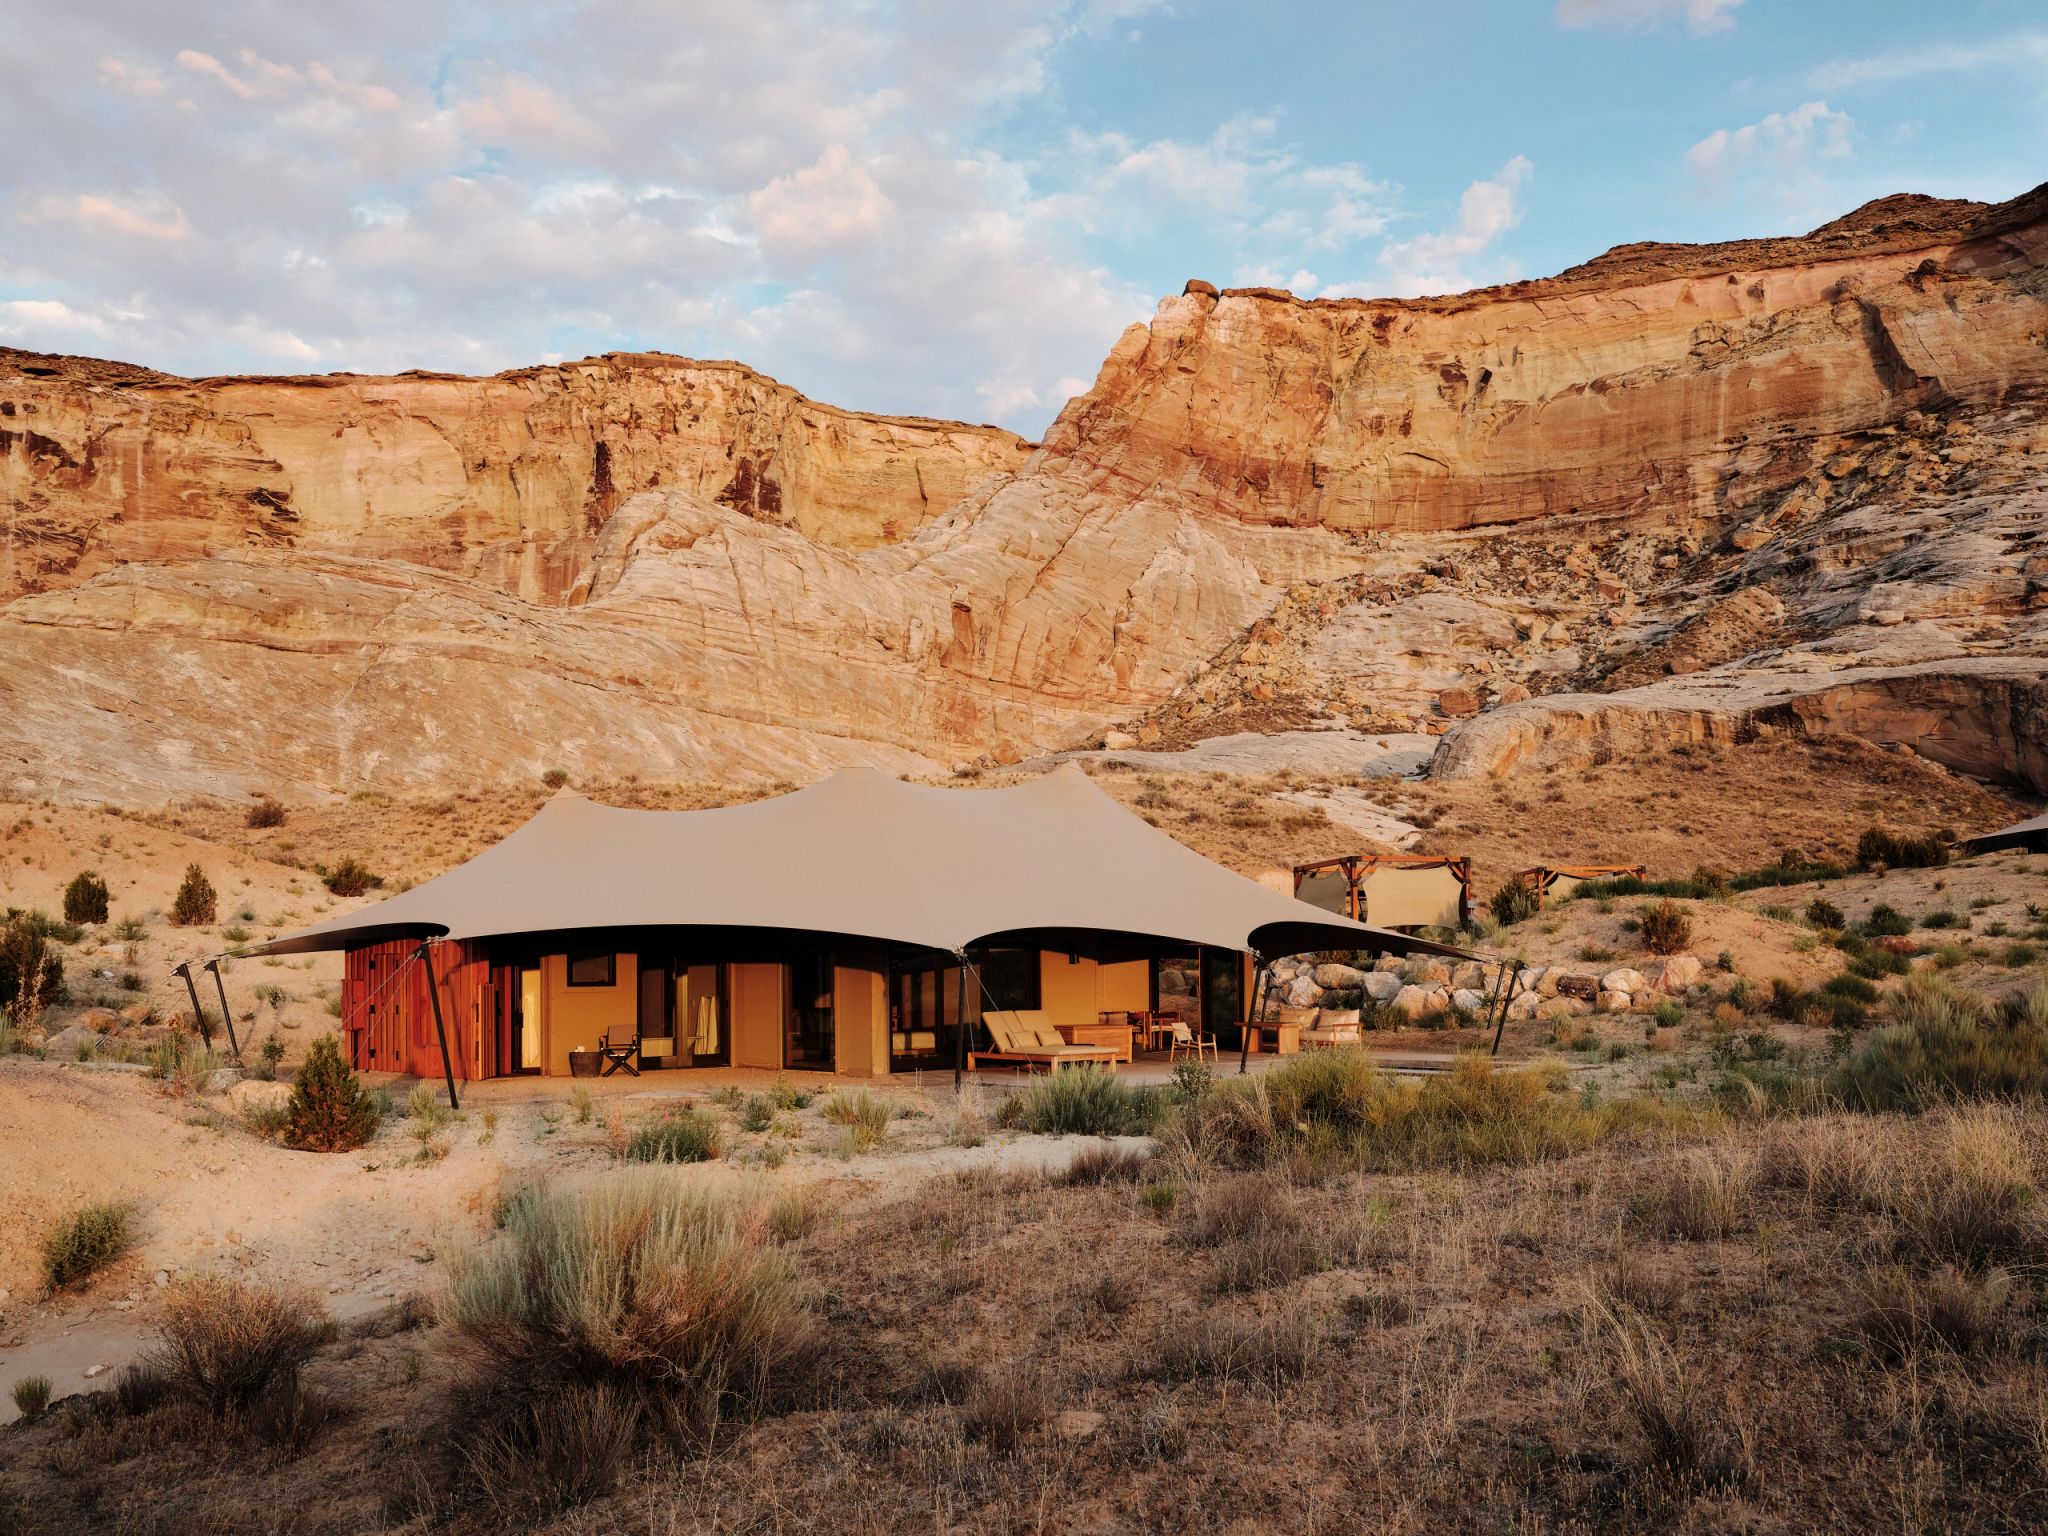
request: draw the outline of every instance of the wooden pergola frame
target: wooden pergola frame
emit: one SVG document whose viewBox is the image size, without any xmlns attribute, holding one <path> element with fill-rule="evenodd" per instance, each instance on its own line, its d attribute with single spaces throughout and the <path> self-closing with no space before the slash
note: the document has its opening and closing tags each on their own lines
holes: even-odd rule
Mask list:
<svg viewBox="0 0 2048 1536">
<path fill-rule="evenodd" d="M 1519 871 L 1516 878 L 1531 886 L 1536 895 L 1538 911 L 1542 910 L 1551 886 L 1560 878 L 1587 880 L 1622 878 L 1646 879 L 1646 866 L 1639 864 L 1628 865 L 1589 864 L 1585 865 L 1542 865 Z"/>
<path fill-rule="evenodd" d="M 1342 870 L 1347 880 L 1348 896 L 1345 914 L 1355 921 L 1363 921 L 1360 885 L 1380 867 L 1416 869 L 1446 868 L 1458 879 L 1461 890 L 1459 905 L 1460 927 L 1470 928 L 1473 920 L 1474 908 L 1471 859 L 1466 856 L 1410 854 L 1360 854 L 1330 857 L 1293 866 L 1294 893 L 1299 900 L 1303 883 L 1309 876 L 1331 870 Z"/>
</svg>

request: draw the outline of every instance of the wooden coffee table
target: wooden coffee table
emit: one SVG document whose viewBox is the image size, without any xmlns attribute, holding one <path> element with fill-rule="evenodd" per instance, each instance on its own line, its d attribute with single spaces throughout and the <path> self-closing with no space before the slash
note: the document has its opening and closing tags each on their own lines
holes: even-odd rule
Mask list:
<svg viewBox="0 0 2048 1536">
<path fill-rule="evenodd" d="M 1270 1022 L 1252 1023 L 1240 1022 L 1240 1028 L 1248 1032 L 1248 1054 L 1259 1054 L 1265 1047 L 1265 1037 L 1271 1036 L 1273 1053 L 1277 1055 L 1297 1054 L 1301 1050 L 1299 1025 Z"/>
</svg>

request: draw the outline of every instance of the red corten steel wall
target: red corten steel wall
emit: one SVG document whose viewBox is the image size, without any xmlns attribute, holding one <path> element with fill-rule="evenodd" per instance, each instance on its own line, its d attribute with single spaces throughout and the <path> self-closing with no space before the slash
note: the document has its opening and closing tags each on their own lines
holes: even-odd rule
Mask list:
<svg viewBox="0 0 2048 1536">
<path fill-rule="evenodd" d="M 414 960 L 419 941 L 399 940 L 361 946 L 347 952 L 342 997 L 342 1023 L 350 1062 L 357 1070 L 414 1074 L 428 1079 L 441 1076 L 443 1069 L 428 986 L 428 963 L 438 981 L 454 1076 L 464 1080 L 498 1075 L 509 1035 L 509 991 L 502 981 L 507 972 L 493 972 L 485 946 L 473 940 L 432 944 L 425 962 Z"/>
</svg>

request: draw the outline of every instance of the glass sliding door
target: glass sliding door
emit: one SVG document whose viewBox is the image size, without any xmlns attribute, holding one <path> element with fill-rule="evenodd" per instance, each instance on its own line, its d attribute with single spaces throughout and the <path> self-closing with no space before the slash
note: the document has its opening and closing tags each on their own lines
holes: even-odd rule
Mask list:
<svg viewBox="0 0 2048 1536">
<path fill-rule="evenodd" d="M 528 966 L 518 969 L 518 986 L 513 1021 L 515 1043 L 513 1055 L 516 1073 L 540 1073 L 543 1064 L 542 1015 L 542 971 L 537 967 Z"/>
<path fill-rule="evenodd" d="M 1155 955 L 1152 962 L 1152 1005 L 1155 1011 L 1176 1014 L 1191 1023 L 1199 1019 L 1200 967 L 1198 951 L 1192 950 Z"/>
<path fill-rule="evenodd" d="M 830 1070 L 835 1067 L 836 1053 L 833 961 L 830 953 L 813 953 L 798 957 L 788 965 L 789 986 L 785 1028 L 784 1064 L 791 1069 Z"/>
<path fill-rule="evenodd" d="M 1239 952 L 1212 948 L 1203 950 L 1201 957 L 1202 1000 L 1200 1017 L 1203 1028 L 1219 1040 L 1237 1043 L 1238 1026 L 1244 1020 L 1243 957 Z"/>
<path fill-rule="evenodd" d="M 688 1066 L 729 1065 L 730 1047 L 724 979 L 725 968 L 715 964 L 677 964 L 670 969 L 678 1063 Z"/>
</svg>

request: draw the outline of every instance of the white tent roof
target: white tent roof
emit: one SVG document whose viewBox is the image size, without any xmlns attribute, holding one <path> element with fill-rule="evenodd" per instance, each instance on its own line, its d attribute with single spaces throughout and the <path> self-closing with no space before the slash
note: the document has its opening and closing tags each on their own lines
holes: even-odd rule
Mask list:
<svg viewBox="0 0 2048 1536">
<path fill-rule="evenodd" d="M 1462 950 L 1322 912 L 1224 869 L 1126 811 L 1070 763 L 1038 779 L 999 789 L 962 790 L 907 784 L 870 769 L 847 769 L 795 793 L 742 805 L 683 813 L 608 807 L 563 790 L 517 831 L 468 862 L 406 892 L 259 947 L 260 954 L 334 950 L 383 939 L 436 936 L 459 939 L 565 930 L 691 926 L 859 937 L 956 952 L 978 942 L 1039 940 L 1043 947 L 1085 949 L 1094 938 L 1163 940 L 1279 955 L 1313 949 L 1359 949 L 1463 955 Z"/>
<path fill-rule="evenodd" d="M 1998 830 L 1966 839 L 1962 843 L 1967 852 L 1982 853 L 2018 847 L 2030 847 L 2048 843 L 2048 814 L 2019 822 Z"/>
</svg>

